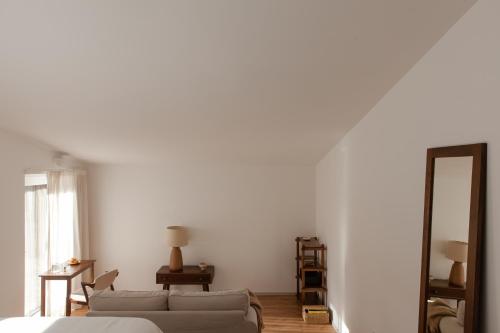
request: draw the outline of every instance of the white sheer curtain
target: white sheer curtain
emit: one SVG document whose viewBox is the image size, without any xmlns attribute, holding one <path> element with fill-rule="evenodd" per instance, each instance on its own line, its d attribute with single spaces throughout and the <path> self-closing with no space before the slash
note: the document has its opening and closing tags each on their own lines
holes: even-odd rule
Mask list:
<svg viewBox="0 0 500 333">
<path fill-rule="evenodd" d="M 63 263 L 72 257 L 88 259 L 89 252 L 88 245 L 87 191 L 86 178 L 86 174 L 82 171 L 52 171 L 47 174 L 49 235 L 49 268 L 54 264 L 59 264 Z M 47 307 L 49 315 L 64 315 L 66 287 L 64 282 L 58 281 L 51 281 L 48 289 L 49 293 Z M 73 283 L 75 288 L 78 288 L 80 280 L 74 278 Z"/>
<path fill-rule="evenodd" d="M 37 260 L 44 262 L 43 266 L 50 269 L 54 265 L 63 264 L 72 257 L 87 259 L 89 255 L 88 223 L 87 210 L 87 180 L 85 171 L 69 170 L 63 171 L 51 171 L 47 173 L 47 226 L 46 231 L 38 236 L 39 246 L 45 247 L 45 252 L 41 251 L 41 257 Z M 46 315 L 52 316 L 65 315 L 65 304 L 66 286 L 64 281 L 49 281 L 47 285 L 47 292 Z M 76 290 L 79 284 L 79 279 L 74 279 L 73 284 Z M 27 201 L 26 207 L 27 215 L 32 214 L 27 211 L 32 209 Z M 27 244 L 26 249 L 33 245 Z M 27 242 L 31 241 L 27 237 Z"/>
</svg>

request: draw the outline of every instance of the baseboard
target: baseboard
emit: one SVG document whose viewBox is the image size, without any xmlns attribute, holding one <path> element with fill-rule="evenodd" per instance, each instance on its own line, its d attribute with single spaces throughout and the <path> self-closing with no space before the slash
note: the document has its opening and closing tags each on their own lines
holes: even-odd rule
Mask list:
<svg viewBox="0 0 500 333">
<path fill-rule="evenodd" d="M 297 294 L 294 292 L 256 292 L 254 293 L 258 296 L 294 296 Z"/>
</svg>

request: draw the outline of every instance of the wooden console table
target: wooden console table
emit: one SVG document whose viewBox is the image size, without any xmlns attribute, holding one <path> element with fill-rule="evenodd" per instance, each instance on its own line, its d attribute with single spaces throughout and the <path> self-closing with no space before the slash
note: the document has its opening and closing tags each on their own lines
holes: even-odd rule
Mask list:
<svg viewBox="0 0 500 333">
<path fill-rule="evenodd" d="M 213 281 L 215 271 L 214 266 L 209 266 L 203 271 L 197 266 L 184 266 L 183 271 L 179 272 L 171 272 L 168 266 L 162 266 L 156 273 L 156 284 L 162 284 L 164 290 L 169 290 L 170 285 L 203 285 L 203 291 L 209 291 L 209 286 Z"/>
<path fill-rule="evenodd" d="M 438 279 L 434 279 L 429 281 L 429 288 L 428 297 L 438 297 L 447 299 L 460 300 L 464 300 L 465 298 L 466 288 L 451 286 L 448 280 Z"/>
<path fill-rule="evenodd" d="M 80 264 L 76 265 L 68 265 L 65 272 L 54 272 L 50 270 L 44 273 L 39 275 L 41 278 L 41 306 L 40 311 L 42 317 L 45 316 L 46 300 L 46 280 L 65 280 L 67 284 L 66 297 L 66 316 L 71 316 L 71 308 L 70 297 L 72 290 L 72 279 L 77 276 L 84 272 L 85 270 L 90 269 L 91 275 L 91 280 L 94 281 L 94 264 L 96 260 L 81 260 Z"/>
</svg>

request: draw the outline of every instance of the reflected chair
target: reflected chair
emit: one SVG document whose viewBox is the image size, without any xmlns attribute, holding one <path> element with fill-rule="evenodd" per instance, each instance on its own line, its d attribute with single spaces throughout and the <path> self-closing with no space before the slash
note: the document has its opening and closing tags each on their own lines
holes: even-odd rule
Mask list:
<svg viewBox="0 0 500 333">
<path fill-rule="evenodd" d="M 70 302 L 74 304 L 88 306 L 89 301 L 89 297 L 96 291 L 108 289 L 108 288 L 114 292 L 114 288 L 113 284 L 115 280 L 119 273 L 117 269 L 111 271 L 103 273 L 94 280 L 94 282 L 81 282 L 82 288 L 72 293 L 70 297 Z"/>
</svg>

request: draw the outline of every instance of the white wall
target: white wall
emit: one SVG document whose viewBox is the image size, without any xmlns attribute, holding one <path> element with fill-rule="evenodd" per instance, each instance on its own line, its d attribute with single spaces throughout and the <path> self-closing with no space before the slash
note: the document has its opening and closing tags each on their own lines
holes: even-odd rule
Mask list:
<svg viewBox="0 0 500 333">
<path fill-rule="evenodd" d="M 98 271 L 117 267 L 121 272 L 116 284 L 123 289 L 144 289 L 159 288 L 155 283 L 155 273 L 160 266 L 168 264 L 170 251 L 165 242 L 165 226 L 173 224 L 187 225 L 191 230 L 190 244 L 182 249 L 185 264 L 196 264 L 203 260 L 216 266 L 213 289 L 242 288 L 247 287 L 259 292 L 294 292 L 294 238 L 299 235 L 308 235 L 314 233 L 314 166 L 300 167 L 276 166 L 204 165 L 124 166 L 94 166 L 90 168 L 89 181 L 91 248 L 92 256 L 98 260 L 97 265 Z"/>
<path fill-rule="evenodd" d="M 317 232 L 329 245 L 329 302 L 337 313 L 336 324 L 343 320 L 345 327 L 340 333 L 396 333 L 417 331 L 426 149 L 430 147 L 482 142 L 488 142 L 488 183 L 484 306 L 482 311 L 484 332 L 495 333 L 500 332 L 500 226 L 498 222 L 500 215 L 497 203 L 500 199 L 500 67 L 499 18 L 500 2 L 495 0 L 480 0 L 377 105 L 317 166 Z"/>
<path fill-rule="evenodd" d="M 15 316 L 22 316 L 24 312 L 24 171 L 29 168 L 44 169 L 52 167 L 52 152 L 29 141 L 0 130 L 0 154 L 1 158 L 0 169 L 0 264 L 2 268 L 0 275 L 0 317 Z"/>
</svg>

